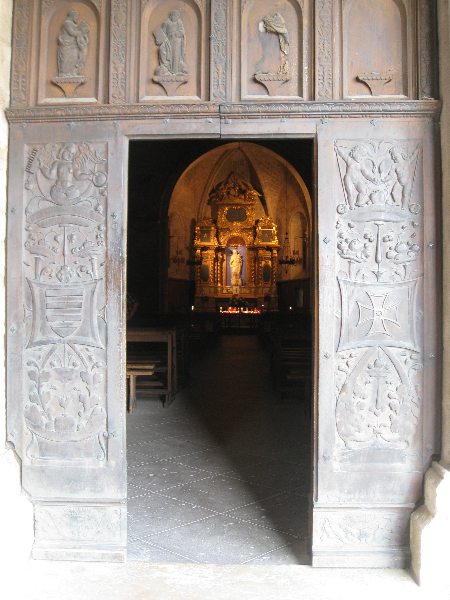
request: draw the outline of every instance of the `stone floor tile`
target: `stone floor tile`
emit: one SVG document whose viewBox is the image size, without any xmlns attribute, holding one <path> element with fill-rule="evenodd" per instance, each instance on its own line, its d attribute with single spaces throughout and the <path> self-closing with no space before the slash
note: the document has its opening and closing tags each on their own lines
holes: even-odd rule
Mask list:
<svg viewBox="0 0 450 600">
<path fill-rule="evenodd" d="M 170 462 L 157 462 L 146 465 L 138 466 L 129 470 L 128 477 L 128 483 L 149 491 L 156 491 L 174 487 L 181 485 L 191 484 L 209 477 L 210 473 L 186 466 Z"/>
<path fill-rule="evenodd" d="M 287 545 L 245 562 L 244 564 L 251 565 L 305 565 L 310 564 L 311 560 L 307 540 L 298 540 Z"/>
<path fill-rule="evenodd" d="M 201 481 L 197 484 L 180 486 L 177 488 L 172 488 L 161 493 L 169 497 L 218 512 L 223 512 L 249 504 L 281 493 L 279 490 L 255 484 L 250 484 L 243 481 L 226 476 L 218 475 Z"/>
<path fill-rule="evenodd" d="M 128 544 L 127 551 L 127 557 L 129 561 L 142 561 L 166 563 L 197 563 L 195 561 L 179 554 L 176 554 L 160 547 L 150 544 L 143 540 L 136 540 Z"/>
<path fill-rule="evenodd" d="M 270 498 L 260 500 L 252 504 L 229 511 L 227 515 L 244 520 L 249 521 L 285 534 L 292 536 L 306 538 L 308 531 L 308 514 L 309 508 L 307 499 L 288 493 L 284 493 Z"/>
<path fill-rule="evenodd" d="M 202 563 L 225 564 L 241 564 L 256 557 L 286 545 L 284 537 L 271 531 L 265 530 L 251 523 L 236 520 L 224 515 L 218 515 L 184 527 L 181 533 L 179 529 L 170 530 L 147 539 L 167 550 L 187 556 L 191 559 Z"/>
<path fill-rule="evenodd" d="M 189 503 L 165 496 L 156 494 L 149 494 L 138 498 L 133 498 L 129 500 L 129 512 L 133 514 L 133 518 L 128 522 L 128 532 L 135 537 L 142 537 L 184 525 L 218 514 L 204 507 L 195 506 Z"/>
</svg>

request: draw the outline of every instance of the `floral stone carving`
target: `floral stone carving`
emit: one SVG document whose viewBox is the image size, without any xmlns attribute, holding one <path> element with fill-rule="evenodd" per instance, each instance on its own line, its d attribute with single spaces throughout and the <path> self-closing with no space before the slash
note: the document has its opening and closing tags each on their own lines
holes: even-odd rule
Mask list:
<svg viewBox="0 0 450 600">
<path fill-rule="evenodd" d="M 106 460 L 107 418 L 105 404 L 105 353 L 101 320 L 105 320 L 104 273 L 106 247 L 104 217 L 107 181 L 105 147 L 97 149 L 87 143 L 35 146 L 30 152 L 26 170 L 29 175 L 25 185 L 30 197 L 25 211 L 27 236 L 24 246 L 27 257 L 25 264 L 31 270 L 26 278 L 29 302 L 25 307 L 25 322 L 30 322 L 28 343 L 25 352 L 25 364 L 29 384 L 28 403 L 25 407 L 25 421 L 32 438 L 26 451 L 29 459 L 84 460 Z"/>
<path fill-rule="evenodd" d="M 59 86 L 63 91 L 67 98 L 72 97 L 76 89 L 86 81 L 86 76 L 82 75 L 81 72 L 85 62 L 89 43 L 89 25 L 84 21 L 78 23 L 79 15 L 76 11 L 69 11 L 58 36 L 58 76 L 53 78 L 52 82 Z"/>
<path fill-rule="evenodd" d="M 421 397 L 422 350 L 419 323 L 422 312 L 420 307 L 423 282 L 419 260 L 422 253 L 422 236 L 421 206 L 412 200 L 420 146 L 412 143 L 363 141 L 355 143 L 335 143 L 335 150 L 340 172 L 345 201 L 337 206 L 337 255 L 341 266 L 337 278 L 339 289 L 339 308 L 336 313 L 340 323 L 336 383 L 336 429 L 347 448 L 354 451 L 371 447 L 410 451 L 419 424 Z"/>
</svg>

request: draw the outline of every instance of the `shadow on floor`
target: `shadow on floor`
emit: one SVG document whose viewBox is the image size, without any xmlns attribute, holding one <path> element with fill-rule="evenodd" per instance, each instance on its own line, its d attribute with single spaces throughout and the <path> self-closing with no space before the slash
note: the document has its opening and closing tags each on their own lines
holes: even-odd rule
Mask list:
<svg viewBox="0 0 450 600">
<path fill-rule="evenodd" d="M 256 336 L 224 335 L 214 348 L 191 360 L 191 375 L 188 385 L 178 393 L 173 404 L 165 409 L 157 400 L 139 396 L 136 411 L 128 417 L 128 441 L 127 445 L 129 510 L 129 559 L 165 562 L 190 562 L 224 564 L 310 564 L 308 533 L 311 475 L 311 425 L 304 399 L 280 403 L 270 381 L 268 352 L 261 347 Z"/>
</svg>

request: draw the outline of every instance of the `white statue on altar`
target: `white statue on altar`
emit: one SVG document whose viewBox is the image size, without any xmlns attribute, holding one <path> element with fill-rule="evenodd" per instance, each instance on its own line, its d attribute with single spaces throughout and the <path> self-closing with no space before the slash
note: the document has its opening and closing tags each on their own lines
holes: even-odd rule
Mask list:
<svg viewBox="0 0 450 600">
<path fill-rule="evenodd" d="M 243 261 L 242 256 L 238 252 L 236 247 L 232 254 L 229 262 L 231 270 L 231 286 L 241 286 L 242 284 L 241 274 Z"/>
</svg>

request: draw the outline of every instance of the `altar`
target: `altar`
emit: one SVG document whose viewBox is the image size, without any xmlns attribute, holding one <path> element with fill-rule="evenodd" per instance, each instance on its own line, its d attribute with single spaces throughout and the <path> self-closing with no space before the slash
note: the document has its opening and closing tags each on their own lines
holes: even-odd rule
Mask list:
<svg viewBox="0 0 450 600">
<path fill-rule="evenodd" d="M 227 178 L 212 189 L 209 195 L 211 214 L 217 214 L 217 220 L 206 217 L 200 218 L 195 227 L 195 295 L 194 311 L 219 311 L 226 310 L 228 306 L 237 306 L 246 310 L 271 311 L 278 309 L 276 278 L 278 264 L 277 253 L 279 249 L 276 224 L 268 214 L 257 220 L 255 216 L 255 205 L 261 195 L 248 183 L 237 177 L 234 172 L 230 172 Z"/>
</svg>

